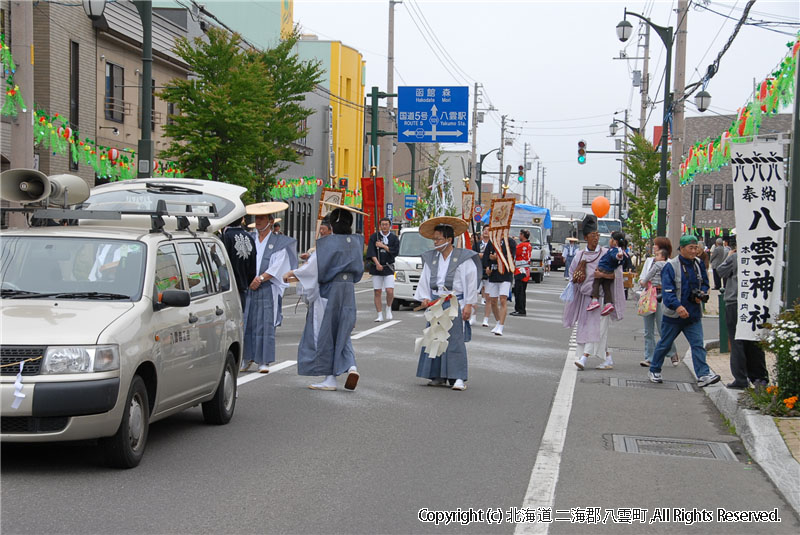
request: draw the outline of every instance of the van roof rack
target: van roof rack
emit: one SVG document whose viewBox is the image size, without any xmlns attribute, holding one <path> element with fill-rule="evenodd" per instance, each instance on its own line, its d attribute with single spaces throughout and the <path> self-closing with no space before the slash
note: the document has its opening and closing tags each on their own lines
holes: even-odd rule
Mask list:
<svg viewBox="0 0 800 535">
<path fill-rule="evenodd" d="M 120 221 L 124 215 L 131 215 L 150 216 L 151 222 L 151 233 L 162 232 L 171 238 L 170 234 L 164 231 L 164 216 L 176 217 L 178 224 L 178 230 L 186 230 L 196 238 L 196 233 L 190 229 L 189 217 L 197 217 L 198 222 L 197 231 L 206 232 L 211 225 L 209 217 L 219 216 L 214 203 L 198 201 L 187 201 L 159 199 L 155 211 L 117 210 L 93 210 L 79 209 L 45 208 L 29 205 L 20 208 L 8 209 L 12 211 L 32 212 L 32 218 L 39 219 L 86 220 L 97 220 Z M 172 211 L 167 209 L 167 204 L 185 206 L 185 211 Z M 193 211 L 192 207 L 205 209 L 201 211 Z"/>
</svg>

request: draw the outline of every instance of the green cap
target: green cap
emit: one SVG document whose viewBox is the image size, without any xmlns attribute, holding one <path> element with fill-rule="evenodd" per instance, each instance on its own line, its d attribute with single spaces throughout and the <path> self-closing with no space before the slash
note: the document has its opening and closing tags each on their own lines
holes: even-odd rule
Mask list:
<svg viewBox="0 0 800 535">
<path fill-rule="evenodd" d="M 679 243 L 679 247 L 683 247 L 690 244 L 697 244 L 698 242 L 697 238 L 693 235 L 683 235 L 680 239 Z"/>
</svg>

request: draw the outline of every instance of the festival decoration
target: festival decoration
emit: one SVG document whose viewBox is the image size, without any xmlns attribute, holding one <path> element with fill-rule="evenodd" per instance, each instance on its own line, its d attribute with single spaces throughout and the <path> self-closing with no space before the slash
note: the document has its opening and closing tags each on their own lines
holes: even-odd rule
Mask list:
<svg viewBox="0 0 800 535">
<path fill-rule="evenodd" d="M 495 246 L 495 253 L 497 257 L 498 270 L 501 275 L 506 271 L 514 272 L 514 252 L 511 251 L 508 239 L 516 201 L 512 198 L 492 199 L 491 211 L 489 225 L 489 239 Z M 501 243 L 505 243 L 505 250 L 507 254 L 503 256 L 500 245 Z"/>
<path fill-rule="evenodd" d="M 6 80 L 5 101 L 0 111 L 3 116 L 17 117 L 19 109 L 25 113 L 26 107 L 18 85 L 14 81 L 14 75 L 16 70 L 16 66 L 13 60 L 10 49 L 5 40 L 5 34 L 0 33 L 0 61 Z"/>
<path fill-rule="evenodd" d="M 609 213 L 610 207 L 610 202 L 606 197 L 602 196 L 598 196 L 592 201 L 591 206 L 593 212 L 596 217 L 600 218 L 604 217 Z"/>
<path fill-rule="evenodd" d="M 758 134 L 764 115 L 770 116 L 779 112 L 780 108 L 791 104 L 795 90 L 795 77 L 800 51 L 800 31 L 794 41 L 786 44 L 790 50 L 773 72 L 758 85 L 758 91 L 752 99 L 738 110 L 736 118 L 730 128 L 715 139 L 708 138 L 698 142 L 689 148 L 687 155 L 679 167 L 679 173 L 681 185 L 691 184 L 695 175 L 716 171 L 731 163 L 730 143 L 746 143 L 748 137 Z"/>
</svg>

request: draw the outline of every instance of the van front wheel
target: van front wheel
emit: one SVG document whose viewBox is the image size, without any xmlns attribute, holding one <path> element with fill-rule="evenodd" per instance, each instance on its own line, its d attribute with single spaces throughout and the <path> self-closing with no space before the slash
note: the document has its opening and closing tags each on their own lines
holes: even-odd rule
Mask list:
<svg viewBox="0 0 800 535">
<path fill-rule="evenodd" d="M 105 451 L 108 464 L 113 467 L 120 468 L 133 468 L 139 464 L 143 456 L 147 440 L 149 428 L 149 412 L 148 394 L 144 382 L 140 376 L 136 375 L 131 382 L 121 423 L 115 435 L 101 440 L 101 445 Z"/>
</svg>

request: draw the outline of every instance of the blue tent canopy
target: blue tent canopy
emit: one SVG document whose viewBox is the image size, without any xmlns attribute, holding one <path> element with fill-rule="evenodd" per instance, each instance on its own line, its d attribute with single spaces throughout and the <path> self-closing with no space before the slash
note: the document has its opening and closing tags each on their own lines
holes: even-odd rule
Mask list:
<svg viewBox="0 0 800 535">
<path fill-rule="evenodd" d="M 517 214 L 520 212 L 526 212 L 531 214 L 531 218 L 534 215 L 539 215 L 544 217 L 543 226 L 544 229 L 548 229 L 552 228 L 551 218 L 549 209 L 528 204 L 517 203 L 514 208 L 515 214 L 514 219 L 517 219 Z M 489 223 L 489 221 L 491 210 L 488 210 L 481 219 L 481 222 L 485 224 Z"/>
</svg>

